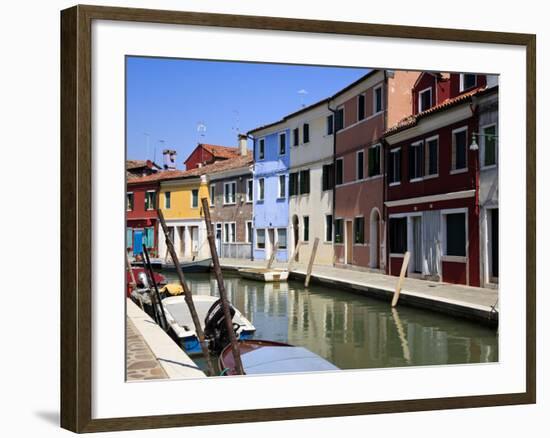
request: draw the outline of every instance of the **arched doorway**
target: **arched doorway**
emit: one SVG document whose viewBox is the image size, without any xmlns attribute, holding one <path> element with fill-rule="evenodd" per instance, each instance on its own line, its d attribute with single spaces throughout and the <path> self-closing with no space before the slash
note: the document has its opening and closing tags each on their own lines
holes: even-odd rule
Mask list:
<svg viewBox="0 0 550 438">
<path fill-rule="evenodd" d="M 370 260 L 369 267 L 378 269 L 380 266 L 379 262 L 380 234 L 380 212 L 376 207 L 372 209 L 370 216 Z"/>
<path fill-rule="evenodd" d="M 293 215 L 292 219 L 293 237 L 294 253 L 299 240 L 299 220 L 297 215 Z M 296 254 L 296 261 L 299 261 L 299 254 Z"/>
</svg>

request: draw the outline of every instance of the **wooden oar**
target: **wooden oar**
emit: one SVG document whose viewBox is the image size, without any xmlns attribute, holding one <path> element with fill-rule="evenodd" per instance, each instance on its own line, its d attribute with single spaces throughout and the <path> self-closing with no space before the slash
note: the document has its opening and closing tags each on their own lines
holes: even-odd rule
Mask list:
<svg viewBox="0 0 550 438">
<path fill-rule="evenodd" d="M 168 229 L 162 211 L 157 208 L 157 213 L 164 233 L 167 247 L 175 267 L 177 275 L 184 292 L 184 298 L 188 307 L 195 327 L 195 331 L 200 343 L 202 352 L 207 363 L 208 369 L 211 376 L 215 375 L 215 371 L 209 354 L 208 347 L 205 340 L 205 336 L 194 304 L 191 291 L 186 282 L 175 250 L 172 242 L 169 236 Z"/>
<path fill-rule="evenodd" d="M 208 198 L 202 198 L 202 207 L 206 224 L 208 241 L 210 248 L 214 272 L 217 282 L 227 330 L 228 332 L 236 371 L 241 375 L 245 374 L 241 359 L 240 352 L 235 334 L 224 282 L 216 247 L 215 237 L 213 231 L 209 209 L 210 209 Z"/>
</svg>

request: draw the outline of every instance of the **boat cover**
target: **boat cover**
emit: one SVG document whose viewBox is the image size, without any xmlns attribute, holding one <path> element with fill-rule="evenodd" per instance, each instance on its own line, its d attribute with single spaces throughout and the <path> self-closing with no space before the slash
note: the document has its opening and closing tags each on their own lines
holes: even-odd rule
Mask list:
<svg viewBox="0 0 550 438">
<path fill-rule="evenodd" d="M 281 346 L 268 347 L 266 346 L 251 351 L 241 356 L 242 363 L 246 374 L 262 374 L 285 373 L 339 370 L 336 366 L 319 356 L 303 347 Z"/>
<path fill-rule="evenodd" d="M 183 294 L 183 288 L 181 284 L 175 283 L 169 283 L 164 286 L 160 291 L 162 293 L 166 293 L 173 296 Z"/>
</svg>

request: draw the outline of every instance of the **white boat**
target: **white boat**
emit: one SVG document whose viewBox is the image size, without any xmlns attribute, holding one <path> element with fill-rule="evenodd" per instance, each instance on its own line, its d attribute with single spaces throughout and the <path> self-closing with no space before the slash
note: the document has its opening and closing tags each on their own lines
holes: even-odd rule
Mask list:
<svg viewBox="0 0 550 438">
<path fill-rule="evenodd" d="M 258 281 L 269 282 L 276 282 L 287 281 L 289 273 L 289 270 L 279 269 L 253 268 L 244 268 L 238 270 L 239 274 L 244 278 L 250 279 Z"/>
<path fill-rule="evenodd" d="M 172 332 L 177 338 L 180 345 L 188 354 L 193 355 L 202 353 L 201 347 L 196 333 L 192 318 L 183 294 L 162 299 L 162 302 L 168 324 Z M 193 300 L 201 326 L 204 330 L 205 318 L 209 310 L 212 306 L 219 298 L 214 296 L 206 295 L 193 295 Z M 239 310 L 235 308 L 235 313 L 233 317 L 233 323 L 239 326 L 236 332 L 238 339 L 243 340 L 251 338 L 256 329 L 249 320 L 244 317 Z"/>
</svg>

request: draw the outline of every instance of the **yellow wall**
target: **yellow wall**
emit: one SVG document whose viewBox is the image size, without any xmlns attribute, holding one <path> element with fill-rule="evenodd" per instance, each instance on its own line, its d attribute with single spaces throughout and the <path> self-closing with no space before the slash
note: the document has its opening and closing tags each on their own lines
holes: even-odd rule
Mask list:
<svg viewBox="0 0 550 438">
<path fill-rule="evenodd" d="M 202 211 L 201 206 L 201 199 L 205 197 L 209 199 L 209 194 L 208 185 L 197 180 L 183 181 L 176 183 L 161 183 L 159 199 L 159 205 L 166 219 L 199 219 L 202 217 L 200 213 Z M 199 189 L 198 208 L 191 208 L 192 193 L 192 189 Z M 171 204 L 169 209 L 165 209 L 165 194 L 167 191 L 171 192 Z"/>
</svg>

